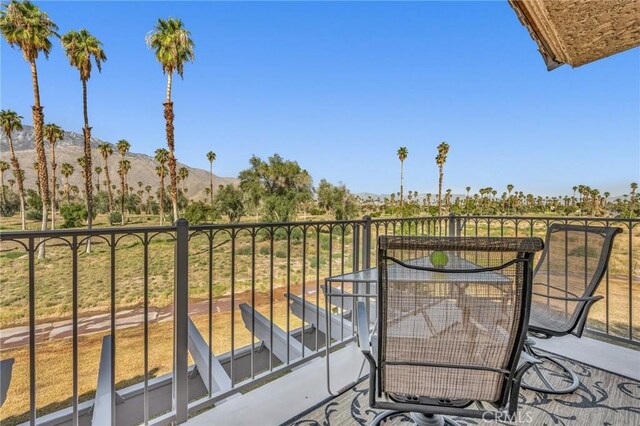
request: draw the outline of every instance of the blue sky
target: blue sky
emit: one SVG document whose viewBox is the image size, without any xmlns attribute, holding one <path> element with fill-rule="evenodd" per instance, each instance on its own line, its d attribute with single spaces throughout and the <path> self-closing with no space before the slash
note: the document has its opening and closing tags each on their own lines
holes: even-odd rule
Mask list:
<svg viewBox="0 0 640 426">
<path fill-rule="evenodd" d="M 204 154 L 210 150 L 216 151 L 215 174 L 235 177 L 253 154 L 264 157 L 276 152 L 308 169 L 316 184 L 321 178 L 344 183 L 355 192 L 389 193 L 397 191 L 399 176 L 398 146 L 407 146 L 409 155 L 405 163 L 405 189 L 422 192 L 437 192 L 436 145 L 445 139 L 452 147 L 445 168 L 445 187 L 456 193 L 491 186 L 501 192 L 509 182 L 521 191 L 547 195 L 570 194 L 572 185 L 585 184 L 616 195 L 628 191 L 629 182 L 640 180 L 640 48 L 573 69 L 567 65 L 548 73 L 534 43 L 506 2 L 396 2 L 392 3 L 296 2 L 37 2 L 59 26 L 61 32 L 85 27 L 103 42 L 108 58 L 100 75 L 95 70 L 89 83 L 89 113 L 94 136 L 109 141 L 127 138 L 134 152 L 151 153 L 165 144 L 163 102 L 166 80 L 152 52 L 145 46 L 144 37 L 160 16 L 182 18 L 196 42 L 196 62 L 185 67 L 185 81 L 175 80 L 174 91 L 177 159 L 192 166 L 209 168 Z M 79 132 L 82 126 L 81 83 L 57 43 L 48 61 L 38 60 L 40 84 L 46 120 Z M 18 51 L 1 42 L 1 107 L 16 110 L 31 125 L 32 90 L 28 65 Z"/>
</svg>

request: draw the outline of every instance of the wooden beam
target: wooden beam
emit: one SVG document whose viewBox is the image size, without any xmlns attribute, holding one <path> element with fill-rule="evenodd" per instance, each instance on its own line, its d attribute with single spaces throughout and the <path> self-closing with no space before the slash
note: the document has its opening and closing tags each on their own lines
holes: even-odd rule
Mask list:
<svg viewBox="0 0 640 426">
<path fill-rule="evenodd" d="M 278 359 L 284 363 L 302 357 L 302 344 L 290 334 L 287 339 L 287 332 L 274 324 L 272 325 L 268 318 L 253 309 L 250 305 L 244 303 L 239 305 L 243 321 L 246 327 L 250 332 L 253 330 L 254 336 L 263 341 L 265 345 Z M 314 353 L 313 349 L 305 348 L 305 354 L 310 354 Z M 252 312 L 255 325 L 255 330 L 252 326 Z M 271 339 L 271 326 L 273 326 L 273 339 Z M 287 346 L 289 355 L 287 358 Z"/>
<path fill-rule="evenodd" d="M 291 301 L 290 306 L 291 312 L 299 318 L 308 323 L 312 324 L 321 332 L 326 335 L 326 313 L 325 309 L 317 307 L 316 305 L 295 295 L 289 294 L 284 295 Z M 331 325 L 331 338 L 335 340 L 340 340 L 352 336 L 352 324 L 349 320 L 342 318 L 338 315 L 330 315 Z M 304 320 L 302 317 L 303 307 L 304 305 Z"/>
<path fill-rule="evenodd" d="M 198 371 L 203 381 L 205 386 L 210 393 L 231 389 L 231 380 L 218 359 L 212 352 L 201 334 L 189 316 L 188 321 L 188 346 L 189 352 L 194 360 Z M 211 380 L 211 389 L 209 389 L 209 377 Z M 208 370 L 211 365 L 211 371 Z"/>
</svg>

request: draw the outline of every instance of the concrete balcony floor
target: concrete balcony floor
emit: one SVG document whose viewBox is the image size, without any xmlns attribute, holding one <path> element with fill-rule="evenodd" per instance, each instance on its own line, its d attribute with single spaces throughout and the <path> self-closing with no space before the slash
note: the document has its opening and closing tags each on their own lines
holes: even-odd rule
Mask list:
<svg viewBox="0 0 640 426">
<path fill-rule="evenodd" d="M 518 411 L 521 415 L 521 423 L 578 425 L 599 424 L 640 424 L 640 352 L 635 350 L 584 337 L 580 339 L 570 336 L 545 341 L 537 340 L 537 347 L 577 362 L 568 362 L 576 371 L 584 384 L 574 394 L 562 396 L 549 396 L 521 390 L 521 397 L 525 402 Z M 325 357 L 315 359 L 280 378 L 190 419 L 187 424 L 191 426 L 202 425 L 270 425 L 293 424 L 299 421 L 303 424 L 327 423 L 331 425 L 355 425 L 370 421 L 374 414 L 368 408 L 368 400 L 363 392 L 368 386 L 368 380 L 364 380 L 354 388 L 335 398 L 327 390 Z M 364 359 L 353 343 L 331 354 L 331 386 L 334 392 L 351 384 L 357 380 Z M 408 417 L 399 416 L 387 424 L 407 424 Z M 482 419 L 474 419 L 471 424 L 482 424 Z M 357 399 L 357 408 L 355 415 L 352 404 Z M 464 419 L 456 419 L 462 424 L 467 424 Z M 533 407 L 527 403 L 534 400 Z M 324 409 L 331 403 L 330 410 Z M 363 373 L 368 373 L 368 365 Z"/>
</svg>

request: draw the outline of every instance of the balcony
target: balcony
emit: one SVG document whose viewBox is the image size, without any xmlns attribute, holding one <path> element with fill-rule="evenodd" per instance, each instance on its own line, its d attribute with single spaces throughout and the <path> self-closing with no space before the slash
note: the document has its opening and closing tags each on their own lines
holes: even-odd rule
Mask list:
<svg viewBox="0 0 640 426">
<path fill-rule="evenodd" d="M 183 219 L 171 227 L 159 227 L 2 233 L 3 271 L 14 271 L 2 277 L 3 304 L 0 340 L 3 383 L 8 397 L 0 409 L 1 424 L 160 424 L 177 423 L 198 424 L 365 423 L 374 416 L 367 404 L 362 358 L 355 345 L 348 298 L 325 305 L 324 278 L 367 268 L 376 264 L 376 240 L 379 235 L 544 236 L 549 225 L 558 222 L 622 227 L 623 233 L 616 239 L 609 269 L 597 292 L 605 297 L 592 308 L 585 337 L 539 341 L 537 346 L 567 360 L 584 383 L 574 394 L 555 398 L 522 390 L 520 415 L 521 421 L 535 424 L 640 423 L 638 401 L 640 320 L 637 315 L 640 254 L 640 220 L 572 217 L 448 216 L 344 221 L 189 226 Z M 354 292 L 350 282 L 334 286 L 335 291 Z M 40 244 L 46 244 L 46 260 L 36 259 Z M 326 355 L 330 352 L 329 377 L 331 394 L 327 385 Z M 92 239 L 92 254 L 85 254 L 85 244 Z M 331 323 L 330 339 L 326 324 Z"/>
</svg>

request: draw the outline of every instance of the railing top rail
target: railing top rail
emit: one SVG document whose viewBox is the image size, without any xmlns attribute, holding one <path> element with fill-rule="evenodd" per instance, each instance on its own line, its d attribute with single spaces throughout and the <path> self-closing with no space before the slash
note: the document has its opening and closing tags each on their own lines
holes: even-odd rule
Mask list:
<svg viewBox="0 0 640 426">
<path fill-rule="evenodd" d="M 273 222 L 230 223 L 217 223 L 193 225 L 188 226 L 191 231 L 200 231 L 222 229 L 272 229 L 292 227 L 334 226 L 353 225 L 361 224 L 366 221 L 373 223 L 379 223 L 405 221 L 445 220 L 456 219 L 501 220 L 499 221 L 512 220 L 593 222 L 640 224 L 640 218 L 585 217 L 579 216 L 522 216 L 510 215 L 506 216 L 500 215 L 444 215 L 442 216 L 400 217 L 378 218 L 370 218 L 366 215 L 363 219 L 343 220 L 307 221 Z M 164 226 L 129 227 L 116 227 L 85 229 L 62 229 L 42 231 L 38 230 L 30 231 L 0 231 L 0 240 L 10 240 L 34 238 L 48 238 L 80 236 L 117 235 L 172 232 L 176 232 L 176 224 Z"/>
</svg>

